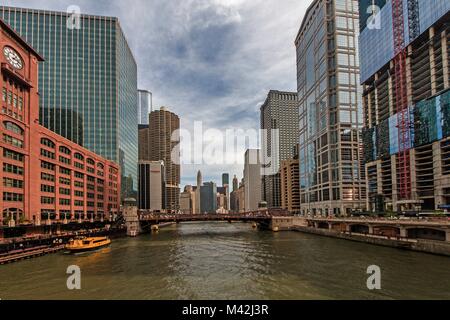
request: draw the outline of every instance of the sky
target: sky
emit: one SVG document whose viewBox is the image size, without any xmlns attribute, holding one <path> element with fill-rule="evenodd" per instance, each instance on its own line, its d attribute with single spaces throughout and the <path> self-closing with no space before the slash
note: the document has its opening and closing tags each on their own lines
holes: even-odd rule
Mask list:
<svg viewBox="0 0 450 320">
<path fill-rule="evenodd" d="M 228 129 L 259 129 L 260 123 L 259 109 L 270 90 L 296 91 L 296 55 L 294 41 L 304 15 L 311 0 L 94 0 L 1 0 L 0 4 L 21 7 L 65 11 L 72 5 L 80 7 L 82 13 L 118 17 L 137 62 L 139 88 L 153 92 L 153 109 L 165 106 L 180 116 L 182 128 L 193 133 L 194 121 L 200 121 L 204 130 L 213 129 L 220 130 L 210 132 L 214 138 L 208 143 L 215 147 L 222 145 L 218 135 Z M 235 150 L 226 150 L 227 154 L 240 161 L 227 161 L 223 164 L 199 163 L 195 165 L 182 164 L 182 185 L 195 184 L 197 171 L 201 170 L 205 181 L 214 181 L 220 184 L 222 172 L 230 173 L 230 179 L 235 175 L 242 177 L 245 145 Z"/>
</svg>

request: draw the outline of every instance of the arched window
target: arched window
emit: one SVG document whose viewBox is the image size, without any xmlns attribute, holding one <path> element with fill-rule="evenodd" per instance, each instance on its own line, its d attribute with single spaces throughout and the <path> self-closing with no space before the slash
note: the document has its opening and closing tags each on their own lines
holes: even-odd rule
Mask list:
<svg viewBox="0 0 450 320">
<path fill-rule="evenodd" d="M 5 129 L 14 133 L 23 136 L 24 132 L 24 130 L 19 126 L 12 122 L 6 121 L 3 123 Z"/>
<path fill-rule="evenodd" d="M 70 149 L 64 146 L 60 146 L 59 149 L 60 152 L 66 154 L 66 155 L 70 155 L 71 153 Z"/>
<path fill-rule="evenodd" d="M 95 166 L 95 161 L 93 159 L 89 158 L 88 157 L 87 162 L 88 164 L 94 166 Z"/>
<path fill-rule="evenodd" d="M 50 140 L 46 138 L 42 138 L 41 140 L 41 144 L 53 149 L 55 148 L 55 143 Z"/>
<path fill-rule="evenodd" d="M 98 168 L 103 169 L 104 169 L 104 165 L 103 164 L 99 162 L 97 165 Z"/>
<path fill-rule="evenodd" d="M 75 153 L 74 157 L 79 160 L 83 161 L 84 160 L 84 156 L 79 153 Z"/>
</svg>

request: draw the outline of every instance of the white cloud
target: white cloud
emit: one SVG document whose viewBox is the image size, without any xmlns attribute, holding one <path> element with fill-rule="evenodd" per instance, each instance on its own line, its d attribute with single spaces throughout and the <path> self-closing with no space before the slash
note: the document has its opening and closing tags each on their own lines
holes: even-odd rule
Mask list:
<svg viewBox="0 0 450 320">
<path fill-rule="evenodd" d="M 78 5 L 84 13 L 118 16 L 138 63 L 140 88 L 153 91 L 155 107 L 164 105 L 180 115 L 184 127 L 189 128 L 195 120 L 203 120 L 205 127 L 222 129 L 231 128 L 259 128 L 259 108 L 269 89 L 296 90 L 296 61 L 294 40 L 307 7 L 311 1 L 293 0 L 135 0 L 94 1 L 86 0 L 10 0 L 1 2 L 7 5 L 60 10 L 64 11 L 70 5 Z M 202 169 L 204 176 L 219 179 L 222 171 L 241 175 L 242 167 L 231 166 L 221 167 L 205 165 Z M 182 182 L 194 183 L 196 173 L 192 174 L 193 168 L 182 168 L 183 175 L 190 178 Z"/>
</svg>

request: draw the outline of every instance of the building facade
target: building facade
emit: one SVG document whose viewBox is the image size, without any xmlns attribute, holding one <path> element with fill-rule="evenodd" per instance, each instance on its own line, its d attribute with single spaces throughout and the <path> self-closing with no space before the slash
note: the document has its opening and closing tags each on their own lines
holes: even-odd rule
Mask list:
<svg viewBox="0 0 450 320">
<path fill-rule="evenodd" d="M 262 188 L 261 190 L 262 181 L 261 176 L 261 172 L 260 149 L 250 149 L 245 152 L 244 173 L 244 184 L 245 204 L 244 209 L 246 212 L 257 211 L 259 207 L 259 203 L 261 202 Z"/>
<path fill-rule="evenodd" d="M 281 186 L 281 208 L 287 210 L 291 213 L 296 214 L 300 214 L 300 199 L 299 176 L 299 163 L 298 159 L 294 159 L 282 161 L 280 170 Z"/>
<path fill-rule="evenodd" d="M 263 133 L 261 156 L 262 168 L 262 200 L 266 201 L 269 208 L 279 208 L 281 205 L 281 195 L 279 169 L 281 161 L 292 158 L 293 147 L 298 143 L 298 134 L 299 130 L 298 115 L 298 102 L 297 93 L 270 90 L 265 102 L 261 107 L 261 129 L 265 130 Z"/>
<path fill-rule="evenodd" d="M 139 179 L 138 208 L 141 210 L 162 211 L 166 208 L 165 181 L 165 176 L 164 163 L 161 161 L 139 161 L 138 168 Z"/>
<path fill-rule="evenodd" d="M 153 111 L 153 107 L 152 102 L 153 104 L 152 94 L 150 91 L 144 90 L 138 90 L 138 124 L 141 125 L 148 125 L 149 123 L 149 114 Z"/>
<path fill-rule="evenodd" d="M 139 141 L 140 139 L 139 154 L 140 160 L 151 161 L 163 161 L 164 163 L 166 184 L 165 188 L 166 200 L 166 209 L 170 211 L 175 211 L 179 210 L 180 189 L 180 154 L 174 149 L 178 146 L 179 140 L 179 135 L 178 131 L 180 127 L 180 118 L 175 114 L 163 107 L 159 110 L 153 111 L 149 117 L 149 126 L 143 125 L 139 126 Z"/>
<path fill-rule="evenodd" d="M 39 124 L 38 64 L 44 59 L 4 22 L 0 20 L 0 43 L 1 51 L 0 58 L 1 70 L 0 85 L 2 92 L 2 110 L 0 114 L 0 180 L 2 184 L 0 203 L 0 225 L 6 224 L 10 225 L 33 223 L 37 226 L 41 223 L 64 222 L 102 219 L 117 215 L 120 204 L 120 170 L 117 164 L 107 160 L 44 127 Z"/>
<path fill-rule="evenodd" d="M 201 199 L 200 208 L 201 214 L 212 214 L 216 213 L 217 209 L 217 185 L 213 182 L 205 182 L 200 188 Z"/>
<path fill-rule="evenodd" d="M 196 203 L 196 190 L 197 189 L 192 186 L 188 185 L 180 195 L 180 209 L 181 213 L 186 214 L 193 214 L 195 213 Z"/>
<path fill-rule="evenodd" d="M 40 66 L 39 78 L 40 108 L 39 120 L 41 124 L 52 131 L 97 154 L 120 165 L 124 183 L 123 197 L 135 196 L 137 188 L 138 137 L 137 124 L 137 65 L 117 18 L 87 15 L 83 15 L 71 26 L 68 22 L 71 18 L 70 14 L 58 12 L 0 6 L 0 17 L 11 26 L 47 60 Z"/>
<path fill-rule="evenodd" d="M 303 20 L 295 42 L 297 50 L 297 81 L 298 87 L 300 128 L 299 139 L 299 163 L 301 212 L 305 214 L 322 215 L 345 215 L 364 208 L 366 204 L 366 189 L 364 171 L 361 133 L 363 122 L 363 114 L 361 100 L 361 90 L 359 78 L 359 55 L 358 48 L 359 18 L 357 1 L 339 0 L 330 1 L 314 0 L 308 9 Z"/>
<path fill-rule="evenodd" d="M 364 123 L 364 140 L 368 195 L 367 206 L 372 211 L 438 210 L 450 205 L 450 167 L 449 163 L 450 139 L 450 94 L 449 90 L 450 66 L 449 54 L 450 32 L 450 2 L 445 0 L 392 0 L 380 3 L 381 10 L 375 23 L 376 27 L 368 24 L 365 16 L 361 16 L 362 25 L 360 38 L 361 58 L 361 81 L 363 85 Z M 361 11 L 366 10 L 367 4 L 361 2 Z"/>
</svg>

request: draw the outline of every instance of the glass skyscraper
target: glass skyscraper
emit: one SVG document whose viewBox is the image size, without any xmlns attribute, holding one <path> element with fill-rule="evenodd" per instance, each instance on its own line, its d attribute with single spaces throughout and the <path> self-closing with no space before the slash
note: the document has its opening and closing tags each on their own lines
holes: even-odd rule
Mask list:
<svg viewBox="0 0 450 320">
<path fill-rule="evenodd" d="M 149 123 L 149 114 L 153 111 L 152 108 L 152 93 L 146 90 L 139 90 L 138 92 L 139 98 L 138 103 L 139 101 L 138 112 L 138 119 L 139 125 L 148 125 Z"/>
<path fill-rule="evenodd" d="M 297 75 L 300 125 L 299 146 L 301 212 L 305 214 L 322 215 L 342 215 L 351 214 L 353 210 L 364 209 L 366 195 L 364 169 L 362 163 L 361 131 L 363 124 L 363 114 L 361 96 L 358 43 L 359 25 L 358 2 L 351 0 L 314 0 L 307 11 L 296 39 L 297 55 Z"/>
<path fill-rule="evenodd" d="M 68 27 L 68 20 L 73 19 L 68 13 L 0 6 L 0 18 L 10 25 L 46 59 L 40 66 L 39 81 L 40 103 L 40 121 L 42 125 L 101 156 L 120 164 L 122 172 L 124 190 L 123 197 L 135 196 L 137 178 L 138 146 L 137 109 L 138 104 L 137 73 L 137 65 L 117 18 L 87 15 L 80 15 L 79 25 L 74 24 L 75 28 Z"/>
</svg>

